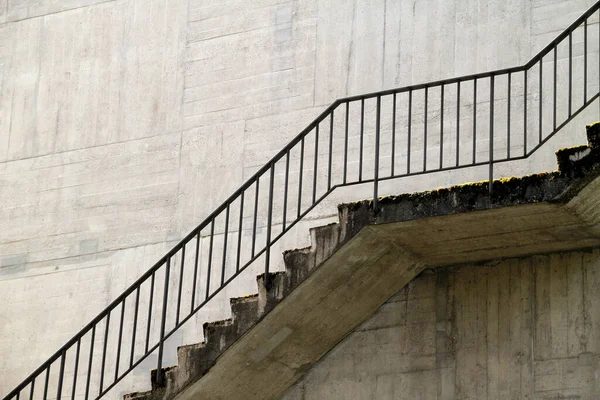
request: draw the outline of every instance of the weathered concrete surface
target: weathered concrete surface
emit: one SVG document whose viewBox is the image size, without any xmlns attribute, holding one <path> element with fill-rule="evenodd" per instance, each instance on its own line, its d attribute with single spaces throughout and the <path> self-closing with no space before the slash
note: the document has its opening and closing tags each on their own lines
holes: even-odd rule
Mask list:
<svg viewBox="0 0 600 400">
<path fill-rule="evenodd" d="M 317 360 L 344 337 L 348 331 L 361 322 L 383 302 L 417 275 L 425 267 L 409 253 L 366 228 L 316 270 L 307 280 L 276 307 L 253 329 L 223 354 L 205 376 L 176 397 L 182 399 L 210 398 L 215 399 L 259 399 L 274 398 L 306 372 Z M 258 381 L 269 384 L 256 385 Z"/>
<path fill-rule="evenodd" d="M 411 1 L 254 0 L 219 2 L 203 0 L 0 0 L 0 265 L 0 397 L 31 372 L 204 217 L 336 97 L 515 65 L 525 61 L 589 6 L 593 0 L 541 1 L 537 0 Z M 313 216 L 283 239 L 280 249 L 308 245 L 308 228 L 334 220 L 337 203 L 370 197 L 371 189 L 355 187 L 351 196 L 334 194 Z M 183 330 L 175 345 L 202 341 L 202 320 L 228 318 L 229 298 L 254 291 L 254 280 L 242 278 L 231 284 L 222 297 L 214 300 L 192 328 Z M 462 170 L 452 173 L 407 180 L 387 193 L 422 190 L 485 178 L 485 171 Z M 541 154 L 508 173 L 518 175 L 554 168 L 551 154 Z M 150 358 L 135 378 L 114 389 L 109 398 L 146 385 Z M 461 113 L 461 141 L 470 142 L 470 106 L 465 85 Z M 575 88 L 581 88 L 582 38 L 578 33 L 574 38 Z M 580 143 L 582 119 L 557 139 L 566 145 Z M 518 115 L 521 98 L 519 76 L 513 76 L 513 117 Z M 365 156 L 372 153 L 374 119 L 366 119 Z M 589 95 L 597 88 L 597 68 L 588 68 Z M 438 92 L 430 91 L 432 125 L 437 117 Z M 478 136 L 478 157 L 485 158 L 486 132 Z M 398 110 L 398 133 L 407 126 L 405 111 Z M 597 64 L 597 46 L 589 46 L 589 66 Z M 251 219 L 244 220 L 244 241 L 251 240 Z M 559 71 L 565 71 L 565 48 L 559 48 Z M 504 117 L 503 98 L 497 102 L 498 121 Z M 479 104 L 480 122 L 487 122 L 487 109 Z M 384 116 L 381 132 L 389 133 L 391 124 Z M 389 136 L 383 135 L 382 150 L 390 151 Z M 397 151 L 396 166 L 404 168 L 402 152 Z M 485 82 L 480 82 L 480 100 L 485 98 Z M 284 196 L 275 192 L 276 211 Z M 450 117 L 446 119 L 446 133 L 453 131 Z M 514 152 L 522 148 L 520 141 L 512 140 Z M 415 110 L 422 108 L 422 98 L 415 98 Z M 596 108 L 582 120 L 596 119 Z M 398 149 L 405 148 L 405 138 L 398 137 Z M 267 217 L 261 214 L 257 224 L 263 228 Z M 536 121 L 531 117 L 529 132 L 534 133 Z M 415 146 L 423 142 L 417 134 L 413 138 Z M 597 32 L 597 23 L 591 23 L 589 32 Z M 529 110 L 537 110 L 533 95 Z M 368 115 L 373 116 L 373 105 L 367 104 Z M 94 302 L 86 301 L 88 293 L 94 293 Z M 357 134 L 352 135 L 351 144 L 356 148 Z M 564 89 L 566 80 L 560 79 L 558 89 Z M 559 102 L 564 103 L 564 91 L 559 91 Z M 497 94 L 505 92 L 500 79 Z M 448 86 L 447 101 L 454 94 Z M 272 262 L 282 268 L 280 257 Z M 503 127 L 497 124 L 499 140 Z M 355 173 L 357 161 L 349 167 Z"/>
<path fill-rule="evenodd" d="M 374 215 L 370 200 L 340 207 L 342 221 L 347 219 L 350 229 L 357 229 L 369 223 L 377 225 L 372 228 L 417 256 L 430 266 L 506 258 L 557 251 L 598 246 L 600 214 L 600 181 L 597 177 L 600 158 L 600 148 L 597 141 L 600 136 L 600 125 L 588 125 L 589 146 L 581 146 L 557 151 L 558 171 L 519 178 L 504 179 L 494 182 L 494 196 L 488 196 L 488 182 L 482 182 L 428 192 L 393 196 L 381 199 L 379 213 Z"/>
<path fill-rule="evenodd" d="M 600 249 L 534 256 L 427 270 L 391 298 L 369 318 L 319 361 L 305 376 L 282 396 L 282 400 L 416 400 L 444 399 L 504 400 L 511 399 L 552 400 L 563 399 L 594 400 L 600 398 Z"/>
<path fill-rule="evenodd" d="M 180 366 L 166 369 L 167 385 L 145 393 L 133 393 L 128 399 L 255 399 L 276 398 L 388 298 L 424 269 L 456 264 L 487 261 L 600 246 L 599 212 L 600 154 L 597 139 L 600 135 L 600 125 L 592 125 L 588 127 L 589 145 L 557 151 L 559 171 L 494 182 L 494 194 L 490 196 L 486 183 L 476 183 L 429 192 L 380 199 L 381 209 L 374 214 L 371 201 L 340 205 L 340 223 L 313 230 L 313 248 L 289 251 L 285 257 L 287 271 L 270 276 L 272 285 L 267 292 L 263 288 L 264 276 L 259 279 L 259 297 L 234 301 L 233 319 L 205 325 L 206 343 L 179 349 Z"/>
</svg>

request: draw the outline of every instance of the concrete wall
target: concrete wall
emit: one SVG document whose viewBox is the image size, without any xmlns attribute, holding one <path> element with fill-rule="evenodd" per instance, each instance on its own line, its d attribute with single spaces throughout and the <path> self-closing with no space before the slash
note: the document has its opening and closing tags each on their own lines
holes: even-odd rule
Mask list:
<svg viewBox="0 0 600 400">
<path fill-rule="evenodd" d="M 407 287 L 400 291 L 324 357 L 308 374 L 281 398 L 288 400 L 331 399 L 565 399 L 597 399 L 600 394 L 600 315 L 598 311 L 600 276 L 600 250 L 530 257 L 478 265 L 469 265 L 422 274 Z"/>
<path fill-rule="evenodd" d="M 262 0 L 258 1 L 154 0 L 0 0 L 0 288 L 0 396 L 8 392 L 213 209 L 337 97 L 521 64 L 594 2 L 590 0 L 540 1 L 536 0 L 410 1 Z M 233 284 L 173 343 L 165 355 L 174 361 L 174 345 L 201 340 L 200 322 L 228 316 L 228 297 L 255 292 L 253 275 L 262 267 L 258 266 Z M 355 188 L 335 194 L 273 250 L 308 245 L 308 227 L 334 220 L 336 202 L 370 196 L 371 188 Z M 583 124 L 596 116 L 596 111 L 575 121 L 576 128 L 549 144 L 547 152 L 528 162 L 503 170 L 507 174 L 554 168 L 553 150 L 561 145 L 584 143 Z M 381 189 L 384 193 L 423 189 L 484 178 L 485 171 L 464 171 L 421 179 L 408 179 Z M 114 394 L 147 388 L 150 363 Z M 247 243 L 249 220 L 243 231 Z"/>
</svg>

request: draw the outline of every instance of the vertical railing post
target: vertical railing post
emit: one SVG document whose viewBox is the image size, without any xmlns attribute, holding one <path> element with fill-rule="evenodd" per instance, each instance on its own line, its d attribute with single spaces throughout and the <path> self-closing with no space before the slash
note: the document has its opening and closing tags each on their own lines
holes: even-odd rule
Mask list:
<svg viewBox="0 0 600 400">
<path fill-rule="evenodd" d="M 46 370 L 45 380 L 43 394 L 42 400 L 47 400 L 48 396 L 48 388 L 50 376 L 50 372 L 51 364 L 49 364 Z"/>
<path fill-rule="evenodd" d="M 442 83 L 441 88 L 441 97 L 440 104 L 441 102 L 440 113 L 440 152 L 439 169 L 443 169 L 443 153 L 444 143 L 443 139 L 444 131 L 444 86 Z"/>
<path fill-rule="evenodd" d="M 271 239 L 272 225 L 273 203 L 273 195 L 275 172 L 275 165 L 273 162 L 270 166 L 269 196 L 268 214 L 267 227 L 266 250 L 265 255 L 265 273 L 264 284 L 267 291 L 270 287 L 270 281 L 269 277 L 270 267 L 270 259 Z"/>
<path fill-rule="evenodd" d="M 284 187 L 283 212 L 282 221 L 282 232 L 286 231 L 287 212 L 288 200 L 288 194 L 289 178 L 290 156 L 290 152 L 289 148 L 286 152 L 285 174 Z"/>
<path fill-rule="evenodd" d="M 103 391 L 103 387 L 105 371 L 106 356 L 107 352 L 108 340 L 110 324 L 110 318 L 112 309 L 109 309 L 106 316 L 106 322 L 104 334 L 104 338 L 102 358 L 101 365 L 100 377 L 99 390 L 99 395 L 102 395 Z"/>
<path fill-rule="evenodd" d="M 221 286 L 223 286 L 225 281 L 226 269 L 227 254 L 227 250 L 229 230 L 230 206 L 228 202 L 226 209 L 225 221 L 224 234 L 223 246 L 222 259 L 221 282 Z M 179 296 L 181 298 L 181 287 L 180 285 Z M 183 276 L 183 266 L 182 268 L 182 272 L 181 276 Z M 185 245 L 183 249 L 185 251 Z M 179 319 L 176 323 L 178 324 Z M 177 315 L 179 315 L 179 310 Z M 180 282 L 181 284 L 181 279 Z"/>
<path fill-rule="evenodd" d="M 328 176 L 327 191 L 331 190 L 332 182 L 332 163 L 333 149 L 333 145 L 334 113 L 335 110 L 332 110 L 330 116 L 330 124 L 329 141 L 329 145 L 328 152 L 329 150 L 328 167 Z"/>
<path fill-rule="evenodd" d="M 30 391 L 29 400 L 34 400 L 35 384 L 35 379 L 34 377 L 31 383 L 31 386 Z"/>
<path fill-rule="evenodd" d="M 491 196 L 493 192 L 493 171 L 494 149 L 494 88 L 495 86 L 494 75 L 491 75 L 490 80 L 490 127 L 489 150 L 489 195 Z"/>
<path fill-rule="evenodd" d="M 137 325 L 139 309 L 140 289 L 139 285 L 136 290 L 136 294 L 134 310 L 133 324 L 132 333 L 131 347 L 130 356 L 130 368 L 133 366 L 135 353 L 136 334 L 137 330 Z"/>
<path fill-rule="evenodd" d="M 122 339 L 123 334 L 124 316 L 126 301 L 127 298 L 124 298 L 121 307 L 120 320 L 118 337 L 117 346 L 116 362 L 115 369 L 115 382 L 119 377 L 119 368 L 121 355 Z"/>
<path fill-rule="evenodd" d="M 315 147 L 314 152 L 313 181 L 312 204 L 316 203 L 317 190 L 318 168 L 319 146 L 319 123 L 317 123 L 315 130 Z"/>
<path fill-rule="evenodd" d="M 539 80 L 538 84 L 539 96 L 539 112 L 538 110 L 539 115 L 538 136 L 538 144 L 542 142 L 543 138 L 543 56 L 540 55 L 539 62 L 540 66 L 539 67 Z"/>
<path fill-rule="evenodd" d="M 507 98 L 507 158 L 511 159 L 510 158 L 511 144 L 511 98 L 512 76 L 512 72 L 509 72 L 508 76 L 507 91 L 508 89 Z"/>
<path fill-rule="evenodd" d="M 360 182 L 362 181 L 363 165 L 363 161 L 364 133 L 364 122 L 365 106 L 365 102 L 364 98 L 362 99 L 361 100 L 361 108 L 360 131 L 360 136 L 359 159 L 359 176 L 358 181 Z"/>
<path fill-rule="evenodd" d="M 409 90 L 408 107 L 408 111 L 407 134 L 407 175 L 411 174 L 410 173 L 411 167 L 411 139 L 412 117 L 412 90 Z"/>
<path fill-rule="evenodd" d="M 587 59 L 588 59 L 587 51 L 588 47 L 587 41 L 588 21 L 587 17 L 584 22 L 584 76 L 583 80 L 584 80 L 583 102 L 585 104 L 587 101 L 587 73 L 588 63 Z"/>
<path fill-rule="evenodd" d="M 568 117 L 570 118 L 572 115 L 572 89 L 573 67 L 573 62 L 572 51 L 573 47 L 572 40 L 572 30 L 569 34 L 569 60 L 568 71 L 569 75 L 568 84 Z"/>
<path fill-rule="evenodd" d="M 56 400 L 60 400 L 62 396 L 62 391 L 64 376 L 65 364 L 66 354 L 66 350 L 63 350 L 61 357 L 59 372 L 58 380 L 57 395 Z"/>
<path fill-rule="evenodd" d="M 244 203 L 244 197 L 245 191 L 242 191 L 240 198 L 240 210 L 238 228 L 238 233 L 236 255 L 236 274 L 239 272 L 241 260 L 241 247 L 243 227 Z M 196 253 L 196 260 L 198 257 Z"/>
<path fill-rule="evenodd" d="M 460 159 L 460 101 L 461 85 L 461 81 L 457 81 L 457 98 L 456 121 L 456 167 L 460 166 L 459 165 Z"/>
<path fill-rule="evenodd" d="M 553 131 L 555 131 L 557 127 L 557 49 L 558 45 L 555 45 L 553 51 Z"/>
<path fill-rule="evenodd" d="M 96 326 L 95 324 L 92 328 L 90 343 L 89 357 L 88 364 L 85 393 L 84 400 L 88 400 L 90 388 L 92 371 L 93 360 L 94 348 L 95 334 L 96 330 Z"/>
<path fill-rule="evenodd" d="M 79 360 L 81 344 L 81 336 L 77 341 L 76 354 L 74 366 L 73 378 L 72 391 L 72 399 L 75 399 L 76 393 L 77 381 L 77 377 L 79 364 Z"/>
<path fill-rule="evenodd" d="M 527 94 L 527 75 L 528 71 L 526 67 L 523 71 L 524 73 L 524 85 L 523 96 L 524 100 L 523 109 L 523 156 L 527 156 L 527 105 L 528 101 Z"/>
<path fill-rule="evenodd" d="M 373 210 L 376 216 L 378 212 L 378 189 L 379 167 L 379 159 L 380 137 L 380 130 L 381 108 L 381 96 L 377 96 L 376 115 L 376 124 L 375 147 L 375 155 L 374 178 L 374 187 Z"/>
<path fill-rule="evenodd" d="M 473 139 L 472 148 L 473 146 L 472 163 L 475 164 L 476 162 L 476 153 L 477 145 L 476 147 L 477 135 L 477 130 L 476 132 L 477 126 L 477 80 L 475 77 L 473 85 L 473 119 L 472 123 L 473 127 Z"/>
<path fill-rule="evenodd" d="M 300 144 L 300 153 L 299 168 L 298 187 L 297 210 L 297 218 L 300 218 L 302 211 L 302 191 L 303 179 L 304 157 L 304 145 L 305 147 L 304 137 L 302 137 Z"/>
<path fill-rule="evenodd" d="M 427 152 L 428 118 L 428 91 L 429 87 L 427 86 L 425 87 L 424 104 L 424 115 L 423 119 L 424 127 L 423 125 L 424 133 L 424 142 L 423 151 L 424 149 L 423 158 L 423 172 L 427 172 Z"/>
<path fill-rule="evenodd" d="M 158 355 L 156 378 L 156 383 L 158 386 L 162 386 L 164 381 L 164 377 L 162 371 L 162 361 L 164 349 L 164 342 L 166 319 L 167 314 L 168 298 L 168 293 L 170 269 L 170 265 L 171 261 L 170 257 L 167 258 L 165 275 L 164 291 L 162 312 L 161 321 Z"/>
<path fill-rule="evenodd" d="M 349 102 L 345 102 L 345 114 L 344 147 L 344 154 L 343 177 L 343 184 L 347 184 L 347 179 L 348 157 L 348 150 L 349 128 Z"/>
</svg>

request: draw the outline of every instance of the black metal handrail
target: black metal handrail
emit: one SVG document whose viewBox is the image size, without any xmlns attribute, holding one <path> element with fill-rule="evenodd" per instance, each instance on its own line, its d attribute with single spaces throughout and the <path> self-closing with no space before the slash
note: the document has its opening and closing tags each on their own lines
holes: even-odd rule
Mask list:
<svg viewBox="0 0 600 400">
<path fill-rule="evenodd" d="M 67 386 L 73 400 L 79 391 L 84 398 L 100 398 L 152 353 L 157 351 L 157 369 L 161 371 L 165 341 L 243 271 L 262 257 L 264 263 L 265 281 L 268 286 L 271 247 L 277 241 L 337 187 L 373 183 L 373 208 L 377 213 L 379 181 L 479 166 L 489 166 L 489 189 L 492 194 L 493 169 L 495 164 L 528 158 L 578 114 L 599 97 L 599 93 L 588 97 L 588 41 L 589 21 L 600 8 L 598 1 L 526 65 L 339 99 L 332 104 L 183 239 L 70 340 L 4 398 L 10 400 L 27 396 L 32 400 L 39 394 L 46 400 L 51 388 L 57 399 L 64 397 Z M 583 88 L 573 88 L 573 36 L 578 29 L 583 29 Z M 553 67 L 551 115 L 544 118 L 544 58 L 552 54 Z M 558 96 L 558 48 L 568 44 L 568 70 L 566 96 Z M 487 105 L 489 117 L 487 137 L 477 138 L 479 124 L 477 108 Z M 504 101 L 496 93 L 499 80 L 506 78 L 506 116 L 502 115 L 496 103 Z M 528 89 L 528 76 L 535 73 L 537 68 L 538 92 Z M 389 135 L 389 155 L 381 155 L 383 135 Z M 498 150 L 494 143 L 505 139 L 505 155 L 494 157 Z M 478 156 L 477 147 L 482 141 L 487 143 L 487 157 Z M 251 222 L 250 237 L 244 240 L 244 219 Z M 560 99 L 566 100 L 567 110 L 562 117 L 558 115 Z M 359 109 L 355 126 L 349 123 L 353 106 Z M 513 89 L 518 76 L 522 77 L 522 94 Z M 259 239 L 259 215 L 266 231 L 264 238 Z M 465 134 L 469 136 L 469 148 L 460 152 Z M 278 179 L 283 193 L 280 199 L 274 198 Z M 478 102 L 477 97 L 482 88 L 488 92 L 484 101 Z M 374 134 L 374 146 L 365 145 L 369 132 Z M 382 115 L 384 101 L 390 103 L 391 113 Z M 520 102 L 523 113 L 513 113 L 514 102 Z M 466 86 L 473 101 L 461 99 Z M 439 102 L 436 106 L 428 99 L 439 92 Z M 148 312 L 141 316 L 141 305 L 147 300 Z M 111 332 L 111 318 L 116 315 L 118 323 Z M 320 141 L 325 141 L 326 152 L 319 152 Z M 537 137 L 537 143 L 530 149 L 532 133 Z M 580 105 L 575 105 L 575 91 L 579 91 Z M 465 129 L 464 115 L 469 115 L 469 129 Z M 523 150 L 514 154 L 515 139 L 521 139 L 515 146 Z M 444 118 L 449 111 L 454 112 L 454 119 Z M 170 298 L 170 290 L 177 290 L 177 297 Z M 538 106 L 535 111 L 527 104 L 536 102 Z M 505 130 L 501 138 L 497 132 L 499 126 Z M 529 125 L 537 121 L 536 133 Z M 160 385 L 163 376 L 160 372 L 156 377 Z M 365 153 L 371 150 L 375 153 L 371 159 Z M 308 146 L 312 146 L 312 166 L 310 158 Z M 406 135 L 399 138 L 399 126 Z M 357 149 L 357 161 L 350 160 Z M 67 373 L 67 361 L 74 368 Z M 497 124 L 500 117 L 506 118 L 503 124 Z M 102 350 L 97 351 L 97 342 L 101 342 Z M 374 121 L 372 129 L 364 126 Z M 123 337 L 126 328 L 130 338 Z M 422 96 L 422 109 L 417 103 Z M 432 147 L 435 163 L 431 163 Z M 422 118 L 421 125 L 413 121 Z M 298 190 L 289 191 L 293 184 Z M 429 117 L 436 119 L 435 127 Z M 327 136 L 319 136 L 324 129 Z M 397 107 L 404 100 L 404 107 Z"/>
</svg>

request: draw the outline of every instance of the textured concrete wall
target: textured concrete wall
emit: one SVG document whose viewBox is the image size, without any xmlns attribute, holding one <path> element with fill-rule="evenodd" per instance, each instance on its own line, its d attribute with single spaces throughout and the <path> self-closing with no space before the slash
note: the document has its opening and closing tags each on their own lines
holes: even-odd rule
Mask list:
<svg viewBox="0 0 600 400">
<path fill-rule="evenodd" d="M 270 0 L 221 2 L 201 0 L 0 0 L 0 294 L 0 396 L 10 390 L 216 206 L 334 99 L 343 96 L 514 65 L 526 60 L 591 4 L 592 0 L 539 1 L 535 0 L 413 1 Z M 308 244 L 308 227 L 332 220 L 337 201 L 370 196 L 371 188 L 356 188 L 335 195 L 273 251 Z M 415 190 L 484 178 L 484 171 L 462 171 L 381 188 L 390 192 Z M 253 277 L 259 265 L 209 305 L 207 315 L 199 316 L 196 323 L 228 313 L 228 297 L 255 292 Z M 558 146 L 555 140 L 544 155 L 504 173 L 555 168 L 552 151 Z M 143 364 L 138 381 L 127 383 L 121 392 L 146 388 L 149 365 Z M 571 135 L 563 135 L 561 144 L 584 143 L 582 116 Z M 197 324 L 182 333 L 178 344 L 202 339 Z M 246 221 L 243 231 L 248 243 L 250 221 Z M 165 355 L 174 361 L 174 346 Z"/>
<path fill-rule="evenodd" d="M 600 250 L 516 259 L 480 265 L 471 265 L 425 273 L 399 292 L 323 358 L 308 374 L 281 398 L 289 400 L 332 399 L 568 399 L 597 399 L 600 394 L 600 315 L 598 311 L 600 276 Z"/>
</svg>

